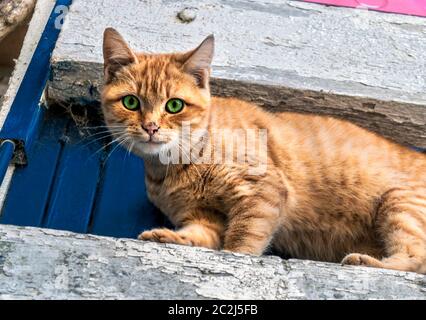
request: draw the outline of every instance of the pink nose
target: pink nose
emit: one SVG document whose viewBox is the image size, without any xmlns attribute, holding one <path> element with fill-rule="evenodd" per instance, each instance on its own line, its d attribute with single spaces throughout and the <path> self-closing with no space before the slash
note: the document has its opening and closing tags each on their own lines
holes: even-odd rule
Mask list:
<svg viewBox="0 0 426 320">
<path fill-rule="evenodd" d="M 145 125 L 142 125 L 142 127 L 151 137 L 155 135 L 159 130 L 159 128 L 154 122 L 150 122 Z"/>
</svg>

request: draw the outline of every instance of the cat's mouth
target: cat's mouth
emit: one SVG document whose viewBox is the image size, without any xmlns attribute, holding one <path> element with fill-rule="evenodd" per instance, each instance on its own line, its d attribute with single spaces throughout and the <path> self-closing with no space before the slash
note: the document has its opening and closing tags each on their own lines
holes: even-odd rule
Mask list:
<svg viewBox="0 0 426 320">
<path fill-rule="evenodd" d="M 152 136 L 149 137 L 144 137 L 142 138 L 142 142 L 149 145 L 158 145 L 165 144 L 170 141 L 164 141 L 169 139 L 162 139 L 162 137 Z"/>
<path fill-rule="evenodd" d="M 160 134 L 152 136 L 148 136 L 143 134 L 134 134 L 132 138 L 133 138 L 131 143 L 129 147 L 141 156 L 148 155 L 152 155 L 159 154 L 170 148 L 174 145 L 173 141 L 175 141 L 176 136 L 172 136 L 168 135 Z"/>
<path fill-rule="evenodd" d="M 167 143 L 169 142 L 168 140 L 170 139 L 163 139 L 163 137 L 152 136 L 136 135 L 132 138 L 143 145 L 151 146 L 158 145 L 162 145 Z"/>
<path fill-rule="evenodd" d="M 164 141 L 163 139 L 159 139 L 155 137 L 152 137 L 148 138 L 144 137 L 138 139 L 138 143 L 135 145 L 139 145 L 138 149 L 145 153 L 151 154 L 155 154 L 159 152 L 164 148 L 166 147 L 169 142 L 170 141 Z"/>
<path fill-rule="evenodd" d="M 152 140 L 149 140 L 145 142 L 144 143 L 148 145 L 159 145 L 167 143 L 164 141 L 157 141 L 150 139 Z"/>
</svg>

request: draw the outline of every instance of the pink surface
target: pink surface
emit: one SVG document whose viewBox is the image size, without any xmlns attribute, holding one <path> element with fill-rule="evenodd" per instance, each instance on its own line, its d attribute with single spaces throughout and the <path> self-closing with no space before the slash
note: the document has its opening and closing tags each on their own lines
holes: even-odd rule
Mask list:
<svg viewBox="0 0 426 320">
<path fill-rule="evenodd" d="M 426 0 L 304 0 L 302 1 L 317 3 L 349 7 L 358 8 L 362 8 L 372 10 L 395 13 L 414 15 L 426 17 Z"/>
</svg>

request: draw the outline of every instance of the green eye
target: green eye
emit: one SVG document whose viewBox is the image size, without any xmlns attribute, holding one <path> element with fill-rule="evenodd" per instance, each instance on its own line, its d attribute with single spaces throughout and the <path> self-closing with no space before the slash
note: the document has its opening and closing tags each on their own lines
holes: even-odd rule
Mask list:
<svg viewBox="0 0 426 320">
<path fill-rule="evenodd" d="M 166 111 L 172 114 L 176 114 L 182 111 L 185 105 L 184 101 L 180 99 L 172 99 L 168 101 L 166 105 Z"/>
<path fill-rule="evenodd" d="M 127 95 L 129 96 L 125 96 L 122 100 L 122 102 L 125 108 L 132 111 L 138 110 L 140 107 L 140 103 L 139 99 L 135 96 L 131 95 Z"/>
</svg>

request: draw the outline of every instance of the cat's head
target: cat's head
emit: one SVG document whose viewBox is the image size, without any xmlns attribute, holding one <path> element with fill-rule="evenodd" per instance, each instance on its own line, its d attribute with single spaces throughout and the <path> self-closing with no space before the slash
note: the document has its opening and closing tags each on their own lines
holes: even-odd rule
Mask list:
<svg viewBox="0 0 426 320">
<path fill-rule="evenodd" d="M 208 121 L 210 104 L 209 80 L 211 64 L 214 52 L 214 36 L 209 36 L 195 49 L 185 53 L 153 54 L 135 53 L 116 30 L 109 28 L 105 30 L 103 47 L 105 84 L 102 94 L 102 108 L 105 121 L 114 137 L 124 145 L 139 155 L 158 155 L 178 145 L 183 128 L 190 123 L 191 129 L 206 129 Z"/>
</svg>

